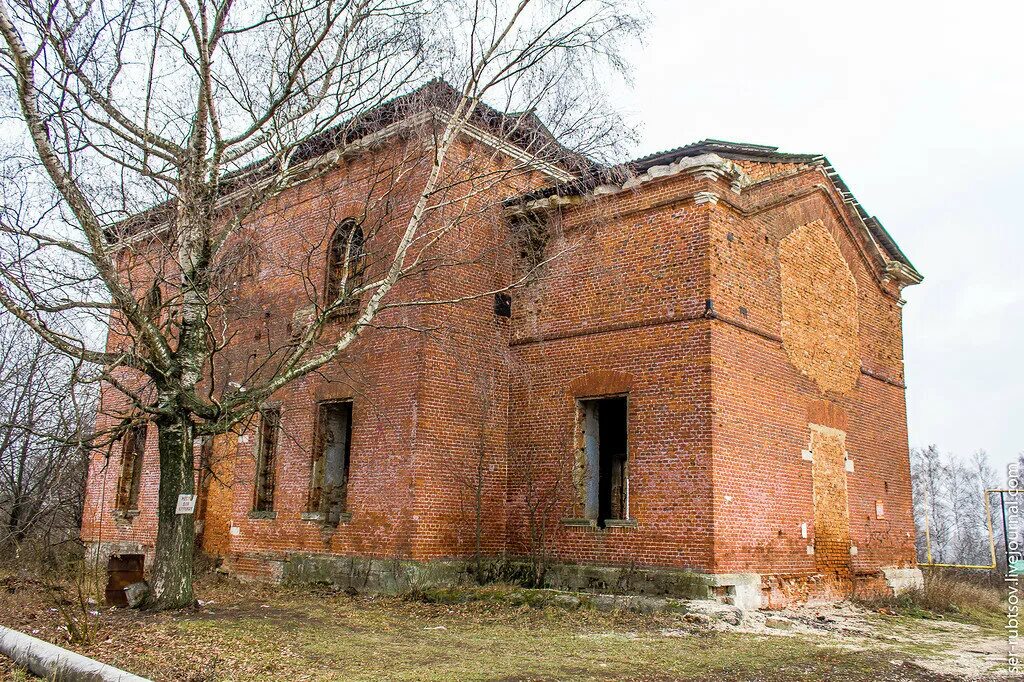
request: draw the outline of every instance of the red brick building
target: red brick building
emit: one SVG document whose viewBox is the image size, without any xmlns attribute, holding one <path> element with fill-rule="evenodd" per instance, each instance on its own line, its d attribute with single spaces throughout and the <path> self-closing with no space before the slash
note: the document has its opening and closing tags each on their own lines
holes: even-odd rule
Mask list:
<svg viewBox="0 0 1024 682">
<path fill-rule="evenodd" d="M 772 147 L 707 141 L 636 160 L 617 181 L 543 161 L 472 128 L 452 156 L 452 165 L 526 158 L 534 167 L 513 181 L 489 185 L 478 194 L 479 210 L 445 238 L 461 256 L 404 283 L 396 297 L 444 301 L 502 288 L 537 264 L 524 286 L 447 305 L 396 307 L 357 341 L 338 365 L 289 385 L 257 418 L 205 443 L 197 518 L 202 521 L 201 546 L 234 574 L 280 580 L 325 579 L 385 587 L 416 580 L 451 579 L 478 555 L 488 559 L 544 558 L 549 585 L 677 592 L 697 573 L 718 592 L 748 606 L 906 586 L 919 579 L 915 561 L 903 374 L 900 291 L 922 279 L 877 220 L 865 212 L 824 156 L 785 154 Z M 257 217 L 254 233 L 264 253 L 240 277 L 239 295 L 255 314 L 227 322 L 242 331 L 225 351 L 224 381 L 261 353 L 267 339 L 286 334 L 303 304 L 298 266 L 331 268 L 329 244 L 319 260 L 306 258 L 310 236 L 326 244 L 338 228 L 372 219 L 365 170 L 395 149 L 379 145 L 345 161 L 326 180 L 294 187 Z M 90 472 L 82 538 L 102 554 L 151 554 L 156 529 L 156 429 L 131 434 L 106 457 L 95 456 Z M 390 205 L 396 222 L 406 214 L 421 178 L 413 171 Z M 364 243 L 370 267 L 388 240 L 383 228 Z M 118 399 L 109 389 L 103 395 L 105 413 Z"/>
</svg>

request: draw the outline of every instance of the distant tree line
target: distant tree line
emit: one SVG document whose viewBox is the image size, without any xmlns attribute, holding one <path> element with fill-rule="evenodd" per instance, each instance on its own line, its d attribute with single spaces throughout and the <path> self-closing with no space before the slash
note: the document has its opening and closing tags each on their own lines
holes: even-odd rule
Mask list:
<svg viewBox="0 0 1024 682">
<path fill-rule="evenodd" d="M 1007 471 L 996 471 L 982 449 L 965 459 L 950 452 L 943 454 L 935 445 L 911 449 L 911 473 L 913 490 L 917 556 L 920 563 L 930 562 L 950 564 L 986 565 L 991 563 L 989 522 L 993 530 L 998 566 L 1005 566 L 1002 520 L 999 494 L 989 494 L 989 519 L 985 511 L 985 490 L 1007 488 Z M 1019 464 L 1024 470 L 1024 453 L 1020 453 Z"/>
</svg>

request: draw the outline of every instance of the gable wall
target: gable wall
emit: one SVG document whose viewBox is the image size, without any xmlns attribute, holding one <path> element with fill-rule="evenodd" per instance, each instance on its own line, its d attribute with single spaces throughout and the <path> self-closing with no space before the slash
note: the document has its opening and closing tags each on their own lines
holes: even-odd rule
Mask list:
<svg viewBox="0 0 1024 682">
<path fill-rule="evenodd" d="M 849 586 L 801 580 L 822 571 L 807 547 L 815 542 L 815 490 L 825 490 L 814 481 L 815 464 L 802 456 L 811 447 L 813 427 L 841 430 L 855 471 L 843 473 L 848 494 L 848 514 L 850 542 L 856 549 L 847 566 L 836 566 L 837 576 L 850 567 L 855 575 L 875 575 L 881 566 L 913 566 L 914 554 L 902 358 L 901 320 L 898 291 L 892 284 L 880 284 L 843 221 L 843 215 L 824 192 L 816 191 L 756 215 L 745 216 L 720 202 L 711 223 L 711 293 L 718 315 L 740 324 L 716 321 L 712 337 L 714 435 L 715 567 L 718 572 L 748 572 L 798 577 L 796 581 L 765 580 L 771 594 L 843 591 Z M 828 318 L 820 337 L 794 340 L 794 334 L 809 333 L 784 315 L 781 254 L 793 251 L 792 239 L 804 239 L 813 232 L 804 261 L 791 265 L 789 315 L 805 312 L 810 320 Z M 823 184 L 821 174 L 810 172 L 779 182 L 767 183 L 732 201 L 750 210 L 770 198 Z M 837 320 L 852 285 L 856 292 L 847 307 L 855 314 L 856 332 L 852 339 Z M 884 502 L 884 518 L 875 518 L 875 500 Z M 850 374 L 842 363 L 851 356 L 856 363 Z M 831 253 L 815 251 L 831 242 Z M 808 538 L 801 537 L 806 522 Z"/>
</svg>

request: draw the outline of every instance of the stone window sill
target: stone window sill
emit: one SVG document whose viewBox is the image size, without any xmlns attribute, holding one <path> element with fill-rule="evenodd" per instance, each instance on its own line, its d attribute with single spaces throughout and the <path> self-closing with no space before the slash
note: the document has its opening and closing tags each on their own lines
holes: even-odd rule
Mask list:
<svg viewBox="0 0 1024 682">
<path fill-rule="evenodd" d="M 119 510 L 114 510 L 113 514 L 116 519 L 122 521 L 130 521 L 140 515 L 141 511 L 136 509 L 126 510 Z"/>
<path fill-rule="evenodd" d="M 331 312 L 327 317 L 327 322 L 332 323 L 339 323 L 348 321 L 359 313 L 361 303 L 357 300 L 346 304 Z"/>
<path fill-rule="evenodd" d="M 321 523 L 327 525 L 334 525 L 329 523 L 325 514 L 321 512 L 304 512 L 301 516 L 301 520 L 305 521 Z M 351 522 L 352 518 L 351 512 L 344 512 L 339 515 L 338 524 L 346 524 Z"/>
<path fill-rule="evenodd" d="M 248 517 L 250 519 L 276 519 L 277 513 L 273 511 L 265 511 L 253 510 L 249 512 Z"/>
<path fill-rule="evenodd" d="M 601 530 L 609 528 L 637 528 L 637 521 L 634 519 L 605 519 L 603 528 L 598 525 L 597 520 L 591 519 L 565 518 L 561 520 L 563 526 L 573 527 L 590 528 L 597 530 Z"/>
</svg>

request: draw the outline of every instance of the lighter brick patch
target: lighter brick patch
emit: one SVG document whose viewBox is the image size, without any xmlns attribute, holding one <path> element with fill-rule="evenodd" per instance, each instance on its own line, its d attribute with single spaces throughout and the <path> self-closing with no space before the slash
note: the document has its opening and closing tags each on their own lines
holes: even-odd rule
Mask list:
<svg viewBox="0 0 1024 682">
<path fill-rule="evenodd" d="M 781 240 L 779 247 L 782 313 L 781 332 L 783 343 L 791 362 L 805 375 L 812 379 L 823 392 L 845 394 L 856 385 L 860 371 L 857 285 L 836 241 L 822 222 L 818 220 L 798 228 Z"/>
<path fill-rule="evenodd" d="M 817 570 L 824 575 L 841 579 L 849 579 L 851 550 L 847 479 L 844 469 L 845 433 L 838 430 L 810 423 L 810 445 L 814 454 L 813 475 L 814 529 L 814 556 Z"/>
</svg>

